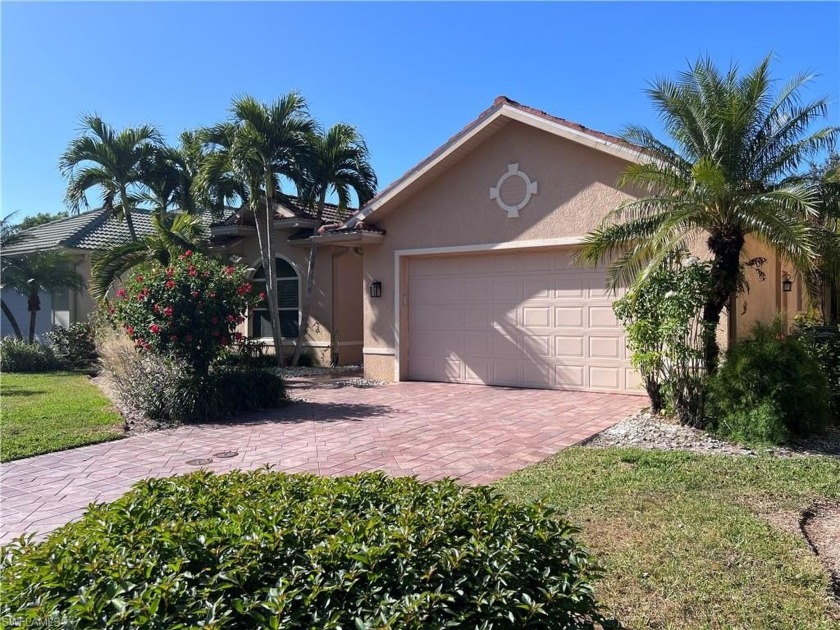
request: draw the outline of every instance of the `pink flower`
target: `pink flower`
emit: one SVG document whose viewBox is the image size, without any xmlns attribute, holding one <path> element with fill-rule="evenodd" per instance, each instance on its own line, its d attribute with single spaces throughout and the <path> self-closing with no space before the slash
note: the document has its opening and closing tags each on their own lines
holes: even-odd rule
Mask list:
<svg viewBox="0 0 840 630">
<path fill-rule="evenodd" d="M 192 290 L 191 295 L 194 298 L 198 298 L 199 294 L 199 292 L 197 291 L 193 291 Z"/>
<path fill-rule="evenodd" d="M 241 332 L 237 332 L 234 334 L 234 338 L 238 341 L 242 339 L 243 337 L 242 333 Z"/>
<path fill-rule="evenodd" d="M 166 283 L 166 287 L 170 289 L 174 288 L 176 284 L 173 280 L 168 280 Z"/>
<path fill-rule="evenodd" d="M 235 269 L 233 266 L 226 266 L 224 269 L 224 273 L 227 275 L 231 275 L 234 273 Z"/>
<path fill-rule="evenodd" d="M 136 281 L 139 282 L 143 282 L 144 278 L 142 275 L 138 275 L 137 277 L 136 275 Z"/>
<path fill-rule="evenodd" d="M 126 333 L 130 336 L 133 336 L 134 334 L 134 327 L 129 325 L 125 327 L 125 329 Z"/>
<path fill-rule="evenodd" d="M 210 298 L 215 298 L 216 294 L 215 292 L 211 291 L 207 293 L 209 299 Z"/>
<path fill-rule="evenodd" d="M 158 313 L 159 311 L 159 307 L 158 303 L 155 303 L 153 306 L 153 312 Z"/>
<path fill-rule="evenodd" d="M 220 342 L 222 346 L 227 346 L 229 343 L 229 341 L 227 337 L 222 337 Z"/>
<path fill-rule="evenodd" d="M 173 334 L 174 335 L 170 335 L 170 341 L 177 342 L 178 340 L 178 336 Z"/>
<path fill-rule="evenodd" d="M 168 277 L 172 277 L 174 274 L 174 269 L 171 267 L 170 267 L 166 269 L 166 274 Z"/>
<path fill-rule="evenodd" d="M 190 267 L 188 272 L 190 276 L 194 277 L 197 275 L 197 271 L 195 267 Z"/>
<path fill-rule="evenodd" d="M 260 292 L 259 295 L 259 300 L 261 301 L 266 299 L 266 292 Z"/>
<path fill-rule="evenodd" d="M 230 323 L 232 323 L 236 321 L 236 319 L 233 315 L 229 315 L 226 317 L 226 321 Z"/>
<path fill-rule="evenodd" d="M 193 253 L 193 251 L 192 250 L 188 250 L 184 253 L 184 257 L 187 258 L 191 257 Z"/>
<path fill-rule="evenodd" d="M 173 313 L 173 309 L 171 306 L 167 306 L 164 310 L 164 315 L 165 313 L 166 317 L 172 317 Z"/>
<path fill-rule="evenodd" d="M 159 325 L 157 324 L 151 324 L 149 327 L 149 331 L 155 334 L 159 333 L 161 329 Z"/>
<path fill-rule="evenodd" d="M 126 296 L 126 292 L 125 289 L 121 288 L 117 291 L 117 296 L 123 298 Z"/>
</svg>

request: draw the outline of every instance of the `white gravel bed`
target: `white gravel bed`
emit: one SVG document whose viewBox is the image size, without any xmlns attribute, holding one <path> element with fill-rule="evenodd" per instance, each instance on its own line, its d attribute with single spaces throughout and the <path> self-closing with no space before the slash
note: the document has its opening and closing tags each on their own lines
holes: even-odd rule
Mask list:
<svg viewBox="0 0 840 630">
<path fill-rule="evenodd" d="M 826 436 L 804 440 L 790 447 L 750 448 L 723 440 L 704 431 L 681 425 L 671 418 L 653 415 L 646 411 L 642 411 L 621 421 L 585 442 L 586 446 L 600 447 L 621 446 L 660 450 L 680 450 L 701 453 L 753 456 L 764 454 L 788 457 L 793 456 L 817 454 L 835 456 L 840 455 L 840 430 L 835 429 Z"/>
<path fill-rule="evenodd" d="M 285 378 L 296 377 L 304 377 L 321 376 L 338 375 L 356 372 L 360 370 L 362 366 L 356 365 L 346 365 L 348 366 L 326 367 L 304 367 L 300 366 L 296 367 L 286 367 L 279 369 L 279 373 Z"/>
</svg>

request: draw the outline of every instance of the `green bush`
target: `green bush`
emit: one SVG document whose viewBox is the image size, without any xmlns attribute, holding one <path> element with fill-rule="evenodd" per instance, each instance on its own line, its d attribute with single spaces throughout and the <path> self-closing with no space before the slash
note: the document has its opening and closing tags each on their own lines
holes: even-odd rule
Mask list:
<svg viewBox="0 0 840 630">
<path fill-rule="evenodd" d="M 0 573 L 4 587 L 0 593 L 0 615 L 32 622 L 54 616 L 68 628 L 303 628 L 334 629 L 393 628 L 408 629 L 467 628 L 592 628 L 599 617 L 590 581 L 599 573 L 571 536 L 577 531 L 550 509 L 537 505 L 515 505 L 490 488 L 465 489 L 448 480 L 426 485 L 411 478 L 389 478 L 377 472 L 336 479 L 259 471 L 215 475 L 202 471 L 182 477 L 146 480 L 113 504 L 92 506 L 82 520 L 62 527 L 41 544 L 15 543 L 5 548 Z"/>
<path fill-rule="evenodd" d="M 286 399 L 284 380 L 274 371 L 255 368 L 217 367 L 206 374 L 194 373 L 183 363 L 173 359 L 147 355 L 133 354 L 123 358 L 122 375 L 115 375 L 119 395 L 125 404 L 151 419 L 166 422 L 190 423 L 219 421 L 238 414 L 280 406 Z"/>
<path fill-rule="evenodd" d="M 840 324 L 828 325 L 818 320 L 803 318 L 797 318 L 795 334 L 806 351 L 819 365 L 828 382 L 831 395 L 831 409 L 835 423 L 840 424 Z"/>
<path fill-rule="evenodd" d="M 0 340 L 0 372 L 47 372 L 60 370 L 62 366 L 51 347 L 36 342 L 31 344 L 23 340 L 9 337 Z"/>
<path fill-rule="evenodd" d="M 797 339 L 781 335 L 776 327 L 757 325 L 751 338 L 735 345 L 727 352 L 726 359 L 716 375 L 708 380 L 706 408 L 715 431 L 726 437 L 747 443 L 786 443 L 793 436 L 804 436 L 823 432 L 830 422 L 828 383 L 820 368 Z"/>
<path fill-rule="evenodd" d="M 89 322 L 77 322 L 66 328 L 59 326 L 46 334 L 59 361 L 68 369 L 87 369 L 96 365 L 98 358 L 95 342 L 93 325 Z"/>
</svg>

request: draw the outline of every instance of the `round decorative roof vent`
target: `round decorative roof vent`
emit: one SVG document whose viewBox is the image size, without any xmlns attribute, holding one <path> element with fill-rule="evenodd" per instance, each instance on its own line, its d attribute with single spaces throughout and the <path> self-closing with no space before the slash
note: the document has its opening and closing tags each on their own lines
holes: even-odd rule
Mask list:
<svg viewBox="0 0 840 630">
<path fill-rule="evenodd" d="M 508 165 L 507 171 L 500 177 L 495 187 L 490 189 L 490 200 L 496 200 L 499 206 L 508 213 L 508 218 L 515 218 L 519 216 L 519 211 L 527 205 L 533 195 L 537 194 L 538 186 L 536 181 L 532 182 L 528 175 L 519 169 L 518 163 Z"/>
</svg>

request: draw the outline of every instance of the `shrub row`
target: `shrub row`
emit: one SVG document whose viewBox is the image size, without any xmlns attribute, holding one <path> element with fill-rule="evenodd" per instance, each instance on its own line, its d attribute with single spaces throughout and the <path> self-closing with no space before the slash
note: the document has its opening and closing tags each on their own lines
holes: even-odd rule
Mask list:
<svg viewBox="0 0 840 630">
<path fill-rule="evenodd" d="M 31 344 L 24 340 L 20 340 L 12 337 L 7 337 L 0 340 L 0 372 L 48 372 L 62 369 L 62 363 L 51 347 L 40 343 Z"/>
<path fill-rule="evenodd" d="M 275 371 L 265 369 L 220 367 L 205 374 L 192 372 L 184 364 L 173 359 L 152 355 L 133 354 L 124 356 L 123 366 L 116 378 L 118 393 L 125 404 L 139 411 L 152 420 L 177 423 L 208 422 L 218 421 L 237 414 L 277 407 L 286 399 L 284 381 Z"/>
<path fill-rule="evenodd" d="M 151 628 L 219 627 L 232 628 L 406 629 L 447 628 L 592 628 L 599 617 L 591 583 L 598 571 L 571 536 L 577 531 L 550 509 L 537 505 L 514 505 L 489 488 L 465 489 L 448 480 L 431 484 L 372 473 L 336 479 L 258 471 L 215 475 L 204 471 L 178 478 L 145 480 L 117 502 L 92 507 L 81 520 L 61 528 L 41 544 L 16 543 L 6 548 L 0 569 L 4 587 L 0 593 L 0 614 L 33 622 L 51 617 L 61 619 L 64 627 Z"/>
</svg>

